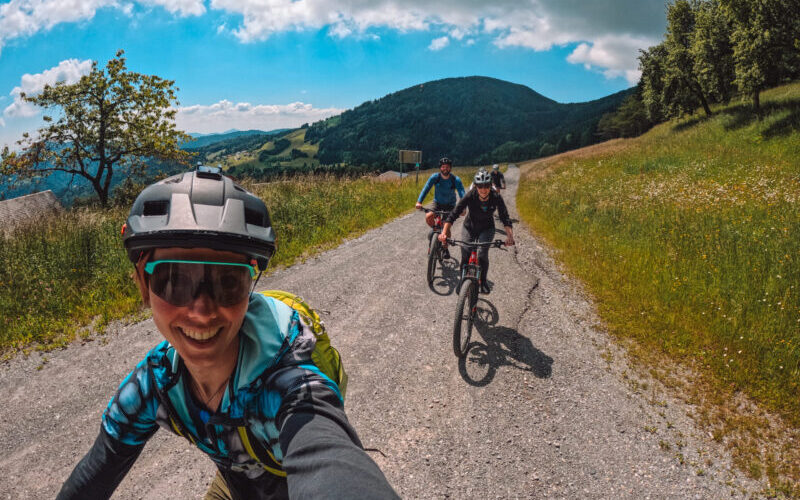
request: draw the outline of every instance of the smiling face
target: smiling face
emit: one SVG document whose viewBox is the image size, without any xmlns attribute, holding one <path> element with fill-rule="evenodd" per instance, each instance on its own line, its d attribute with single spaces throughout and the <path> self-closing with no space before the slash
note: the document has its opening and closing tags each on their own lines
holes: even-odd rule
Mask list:
<svg viewBox="0 0 800 500">
<path fill-rule="evenodd" d="M 491 186 L 487 184 L 488 185 L 476 185 L 476 187 L 479 197 L 483 200 L 487 199 L 491 190 Z"/>
<path fill-rule="evenodd" d="M 440 171 L 443 177 L 446 178 L 450 175 L 451 170 L 452 166 L 446 163 L 440 166 Z"/>
<path fill-rule="evenodd" d="M 214 369 L 235 363 L 238 353 L 238 334 L 248 307 L 247 296 L 241 302 L 228 306 L 220 306 L 203 288 L 192 301 L 183 306 L 175 306 L 158 296 L 147 284 L 149 280 L 144 273 L 143 264 L 137 267 L 137 277 L 144 302 L 151 307 L 155 324 L 162 334 L 178 352 L 190 369 Z M 198 261 L 246 263 L 245 255 L 208 249 L 191 249 L 169 248 L 155 250 L 148 260 L 152 261 L 173 259 Z"/>
</svg>

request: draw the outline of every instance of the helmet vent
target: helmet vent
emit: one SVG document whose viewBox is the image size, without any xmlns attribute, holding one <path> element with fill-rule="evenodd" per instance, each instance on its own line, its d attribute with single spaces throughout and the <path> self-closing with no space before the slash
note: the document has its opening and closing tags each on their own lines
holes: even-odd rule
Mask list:
<svg viewBox="0 0 800 500">
<path fill-rule="evenodd" d="M 168 214 L 169 206 L 169 200 L 161 200 L 159 201 L 148 201 L 144 202 L 143 213 L 144 216 L 160 216 Z"/>
<path fill-rule="evenodd" d="M 266 227 L 263 214 L 257 211 L 250 209 L 245 208 L 245 221 L 247 224 L 256 225 L 262 227 Z"/>
<path fill-rule="evenodd" d="M 234 183 L 233 185 L 235 189 L 242 192 L 246 192 L 244 188 L 243 188 L 237 184 Z"/>
</svg>

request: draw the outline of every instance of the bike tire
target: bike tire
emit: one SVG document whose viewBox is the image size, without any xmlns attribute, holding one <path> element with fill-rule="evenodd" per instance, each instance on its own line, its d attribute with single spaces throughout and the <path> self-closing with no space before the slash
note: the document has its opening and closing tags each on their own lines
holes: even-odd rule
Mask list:
<svg viewBox="0 0 800 500">
<path fill-rule="evenodd" d="M 427 274 L 426 276 L 429 287 L 432 287 L 436 268 L 436 263 L 439 257 L 441 247 L 441 243 L 438 239 L 434 233 L 428 255 Z"/>
<path fill-rule="evenodd" d="M 453 347 L 455 355 L 459 358 L 464 357 L 468 351 L 469 343 L 474 321 L 474 308 L 477 301 L 474 298 L 474 290 L 477 285 L 475 281 L 471 279 L 463 283 L 460 291 L 454 320 L 453 335 Z"/>
</svg>

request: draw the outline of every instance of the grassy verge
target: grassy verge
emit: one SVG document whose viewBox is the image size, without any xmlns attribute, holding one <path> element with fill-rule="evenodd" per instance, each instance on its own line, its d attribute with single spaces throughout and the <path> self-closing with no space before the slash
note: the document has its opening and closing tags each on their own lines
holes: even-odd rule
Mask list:
<svg viewBox="0 0 800 500">
<path fill-rule="evenodd" d="M 704 397 L 716 407 L 706 412 L 709 422 L 718 427 L 719 439 L 750 424 L 736 421 L 736 413 L 723 409 L 728 399 L 740 392 L 781 417 L 792 428 L 800 426 L 800 194 L 800 84 L 792 84 L 764 93 L 765 115 L 759 120 L 743 105 L 722 106 L 711 119 L 697 118 L 663 124 L 636 140 L 620 141 L 533 164 L 525 171 L 517 198 L 522 218 L 555 247 L 567 268 L 586 284 L 596 298 L 600 314 L 613 334 L 633 340 L 638 355 L 647 358 L 665 356 L 689 364 L 702 375 L 702 380 L 687 384 L 706 388 Z M 796 482 L 782 487 L 796 493 L 800 474 L 800 452 L 781 449 L 760 452 L 752 443 L 742 465 L 755 477 L 765 472 L 778 485 L 780 475 Z"/>
<path fill-rule="evenodd" d="M 115 209 L 108 211 L 79 209 L 42 221 L 15 233 L 14 238 L 0 239 L 0 329 L 0 352 L 8 353 L 34 345 L 47 348 L 63 345 L 90 324 L 100 331 L 109 321 L 127 317 L 140 310 L 140 302 L 130 276 L 132 268 L 124 253 L 119 232 L 128 210 Z M 268 204 L 278 238 L 278 249 L 271 266 L 290 265 L 298 259 L 337 245 L 347 238 L 358 235 L 410 210 L 429 173 L 422 172 L 417 185 L 412 177 L 399 181 L 380 182 L 369 179 L 346 179 L 331 177 L 305 177 L 258 185 L 254 190 Z M 462 175 L 471 175 L 471 169 L 466 169 Z"/>
</svg>

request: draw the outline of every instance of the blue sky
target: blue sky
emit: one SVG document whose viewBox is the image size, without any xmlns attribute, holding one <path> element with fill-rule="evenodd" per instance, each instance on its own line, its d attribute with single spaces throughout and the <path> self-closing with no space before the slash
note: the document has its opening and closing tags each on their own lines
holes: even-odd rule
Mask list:
<svg viewBox="0 0 800 500">
<path fill-rule="evenodd" d="M 20 91 L 33 95 L 46 84 L 61 80 L 73 82 L 89 71 L 92 60 L 103 66 L 120 48 L 125 50 L 129 70 L 175 79 L 179 99 L 178 126 L 189 132 L 210 133 L 233 129 L 292 127 L 330 116 L 369 100 L 423 82 L 447 77 L 484 75 L 523 84 L 559 102 L 579 102 L 598 98 L 631 86 L 638 80 L 637 51 L 660 41 L 666 21 L 663 0 L 499 0 L 489 3 L 471 0 L 0 0 L 0 145 L 10 145 L 24 133 L 41 126 L 41 112 L 19 100 Z"/>
</svg>

